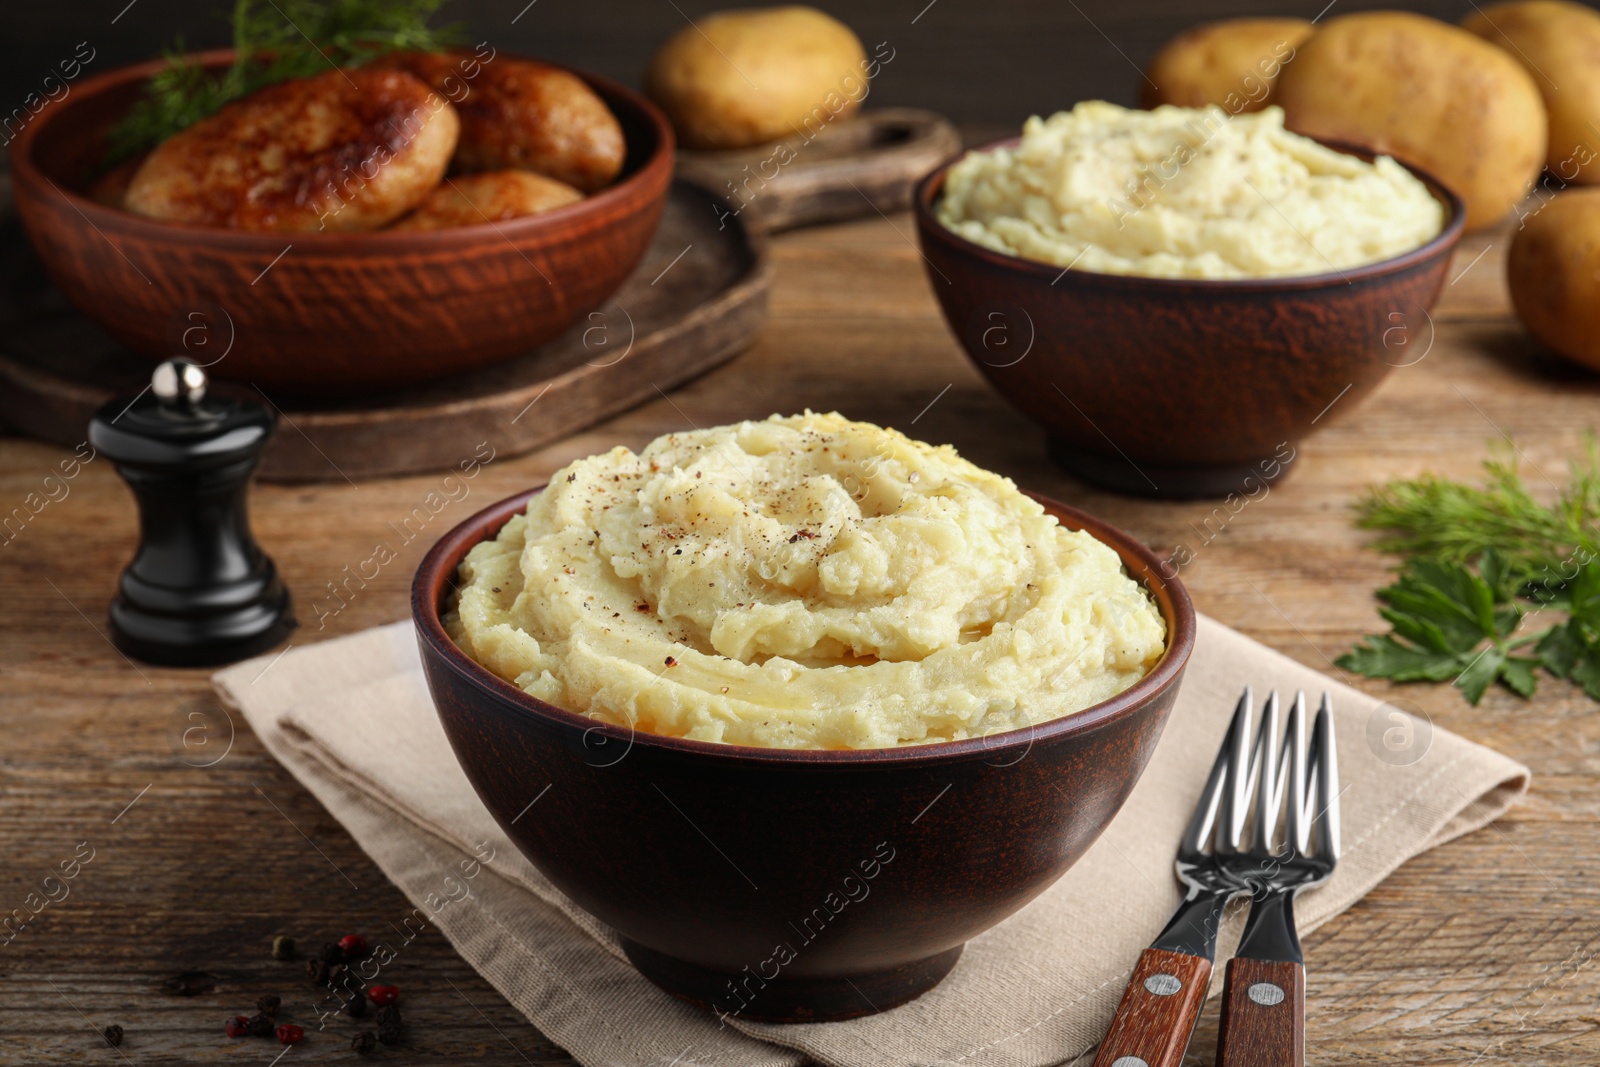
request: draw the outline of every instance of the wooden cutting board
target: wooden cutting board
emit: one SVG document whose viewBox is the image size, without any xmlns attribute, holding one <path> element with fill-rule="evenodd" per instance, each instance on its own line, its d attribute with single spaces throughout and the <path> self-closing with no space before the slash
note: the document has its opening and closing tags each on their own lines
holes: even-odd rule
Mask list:
<svg viewBox="0 0 1600 1067">
<path fill-rule="evenodd" d="M 933 111 L 904 108 L 867 109 L 847 120 L 829 124 L 812 135 L 802 131 L 792 138 L 755 148 L 715 152 L 679 149 L 677 173 L 725 196 L 738 218 L 755 218 L 770 231 L 895 211 L 909 206 L 916 182 L 962 148 L 962 138 L 953 123 Z"/>
<path fill-rule="evenodd" d="M 325 403 L 281 397 L 264 398 L 280 412 L 279 426 L 259 475 L 269 481 L 357 480 L 450 468 L 492 449 L 497 457 L 529 452 L 658 395 L 734 357 L 751 343 L 766 317 L 771 266 L 762 232 L 739 219 L 721 197 L 683 180 L 675 182 L 657 235 L 640 266 L 608 303 L 544 346 L 497 366 L 391 393 Z M 0 224 L 0 422 L 14 432 L 70 447 L 83 440 L 91 413 L 114 396 L 132 396 L 147 384 L 152 364 L 99 331 L 48 283 L 13 217 Z"/>
</svg>

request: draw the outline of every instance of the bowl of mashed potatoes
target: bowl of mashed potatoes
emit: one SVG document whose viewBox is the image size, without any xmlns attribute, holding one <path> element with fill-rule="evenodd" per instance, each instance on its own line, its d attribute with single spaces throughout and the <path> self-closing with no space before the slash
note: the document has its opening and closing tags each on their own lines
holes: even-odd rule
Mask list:
<svg viewBox="0 0 1600 1067">
<path fill-rule="evenodd" d="M 1304 137 L 1284 129 L 1281 109 L 1234 115 L 1219 108 L 1131 110 L 1095 100 L 1026 124 L 1022 137 L 966 153 L 926 177 L 914 205 L 930 285 L 965 350 L 1002 393 L 1049 431 L 1051 452 L 1073 473 L 1111 488 L 1153 496 L 1246 496 L 1292 469 L 1298 441 L 1315 426 L 1354 407 L 1392 367 L 1413 363 L 1431 342 L 1431 309 L 1465 218 L 1460 200 L 1431 177 L 1402 161 Z"/>
<path fill-rule="evenodd" d="M 953 968 L 964 943 L 1042 893 L 1094 842 L 1130 792 L 1157 742 L 1194 640 L 1194 614 L 1186 594 L 1139 541 L 1074 509 L 1029 495 L 956 454 L 840 415 L 805 414 L 664 436 L 637 453 L 621 448 L 569 464 L 544 487 L 494 505 L 445 536 L 421 564 L 412 592 L 427 681 L 456 756 L 486 805 L 525 853 L 571 900 L 617 931 L 630 961 L 662 988 L 725 1015 L 781 1022 L 841 1018 L 884 1010 L 921 994 Z"/>
</svg>

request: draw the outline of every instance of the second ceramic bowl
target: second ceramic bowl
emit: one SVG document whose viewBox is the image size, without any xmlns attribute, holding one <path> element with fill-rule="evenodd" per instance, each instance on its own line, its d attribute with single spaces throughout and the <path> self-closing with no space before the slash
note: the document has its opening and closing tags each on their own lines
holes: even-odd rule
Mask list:
<svg viewBox="0 0 1600 1067">
<path fill-rule="evenodd" d="M 1049 432 L 1051 453 L 1067 470 L 1095 484 L 1138 495 L 1179 498 L 1253 494 L 1292 468 L 1299 439 L 1356 405 L 1391 369 L 1421 359 L 1432 339 L 1431 307 L 1441 288 L 1465 215 L 1460 200 L 1428 175 L 1409 167 L 1446 209 L 1445 228 L 1435 239 L 1400 257 L 1314 276 L 1212 281 L 1092 273 L 1002 254 L 960 237 L 937 220 L 935 208 L 955 158 L 922 180 L 913 205 L 928 279 L 952 330 L 978 368 L 1005 397 Z"/>
<path fill-rule="evenodd" d="M 572 901 L 619 932 L 629 958 L 645 976 L 677 997 L 741 1018 L 788 1022 L 847 1018 L 895 1007 L 931 988 L 954 966 L 965 942 L 1010 915 L 1054 883 L 1103 832 L 1132 790 L 1161 735 L 1195 639 L 1194 609 L 1180 583 L 1161 579 L 1157 558 L 1134 538 L 1072 508 L 1040 500 L 1068 528 L 1085 529 L 1117 551 L 1129 573 L 1149 589 L 1169 628 L 1168 649 L 1148 676 L 1116 697 L 1067 718 L 984 738 L 883 750 L 805 751 L 738 747 L 631 732 L 541 702 L 477 664 L 454 644 L 440 622 L 462 557 L 528 505 L 528 492 L 492 506 L 447 534 L 424 558 L 413 585 L 412 609 L 428 684 L 456 757 L 487 808 L 526 856 Z"/>
</svg>

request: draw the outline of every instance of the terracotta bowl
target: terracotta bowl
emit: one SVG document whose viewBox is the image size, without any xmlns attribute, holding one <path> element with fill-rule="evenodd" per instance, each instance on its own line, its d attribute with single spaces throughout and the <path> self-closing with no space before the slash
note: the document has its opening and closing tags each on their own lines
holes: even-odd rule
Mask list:
<svg viewBox="0 0 1600 1067">
<path fill-rule="evenodd" d="M 1394 367 L 1416 362 L 1431 344 L 1433 325 L 1428 311 L 1438 295 L 1465 217 L 1461 200 L 1428 175 L 1409 167 L 1447 209 L 1442 233 L 1421 247 L 1396 258 L 1325 274 L 1292 278 L 1211 281 L 1127 276 L 1072 270 L 991 251 L 950 231 L 934 215 L 947 174 L 959 155 L 922 180 L 913 202 L 928 279 L 949 324 L 978 368 L 1009 400 L 1049 432 L 1052 455 L 1070 472 L 1098 485 L 1139 495 L 1178 498 L 1254 494 L 1290 469 L 1301 437 L 1355 406 Z M 1367 158 L 1371 153 L 1331 146 Z"/>
<path fill-rule="evenodd" d="M 429 688 L 457 758 L 485 805 L 528 858 L 578 905 L 619 932 L 630 959 L 644 975 L 671 994 L 722 1013 L 775 1022 L 849 1018 L 897 1006 L 934 986 L 955 964 L 964 942 L 1006 918 L 1049 887 L 1083 854 L 1116 815 L 1151 756 L 1175 697 L 1194 639 L 1194 612 L 1182 585 L 1160 579 L 1157 558 L 1135 539 L 1079 511 L 1040 499 L 1067 527 L 1087 530 L 1119 552 L 1129 572 L 1149 587 L 1170 629 L 1169 649 L 1149 675 L 1120 695 L 1069 718 L 985 738 L 889 750 L 797 751 L 730 746 L 631 732 L 541 702 L 477 664 L 451 641 L 439 620 L 462 557 L 526 507 L 533 492 L 488 507 L 447 534 L 423 559 L 413 585 L 412 608 Z"/>
<path fill-rule="evenodd" d="M 120 69 L 85 82 L 31 120 L 14 143 L 11 155 L 17 209 L 24 229 L 52 279 L 82 312 L 126 345 L 157 360 L 190 350 L 190 330 L 202 323 L 212 339 L 206 351 L 212 373 L 278 391 L 307 395 L 387 389 L 495 363 L 552 338 L 614 294 L 645 253 L 662 212 L 673 169 L 673 137 L 664 116 L 644 98 L 608 80 L 575 71 L 606 101 L 623 126 L 629 150 L 623 174 L 612 186 L 575 204 L 537 216 L 433 232 L 273 234 L 158 222 L 94 202 L 83 192 L 105 153 L 105 130 L 124 114 L 145 80 L 164 60 Z M 197 56 L 210 67 L 225 66 L 232 53 L 218 50 Z"/>
</svg>

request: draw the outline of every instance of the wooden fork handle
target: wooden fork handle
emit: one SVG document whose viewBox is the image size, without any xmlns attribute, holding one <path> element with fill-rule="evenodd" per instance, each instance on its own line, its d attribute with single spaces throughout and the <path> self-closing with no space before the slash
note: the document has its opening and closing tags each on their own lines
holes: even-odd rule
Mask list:
<svg viewBox="0 0 1600 1067">
<path fill-rule="evenodd" d="M 1302 964 L 1235 957 L 1227 964 L 1217 1059 L 1217 1067 L 1304 1067 L 1304 997 L 1305 973 Z"/>
<path fill-rule="evenodd" d="M 1202 957 L 1154 948 L 1144 950 L 1126 987 L 1109 1030 L 1096 1055 L 1093 1067 L 1180 1067 L 1202 1007 L 1212 970 L 1212 962 Z"/>
</svg>

